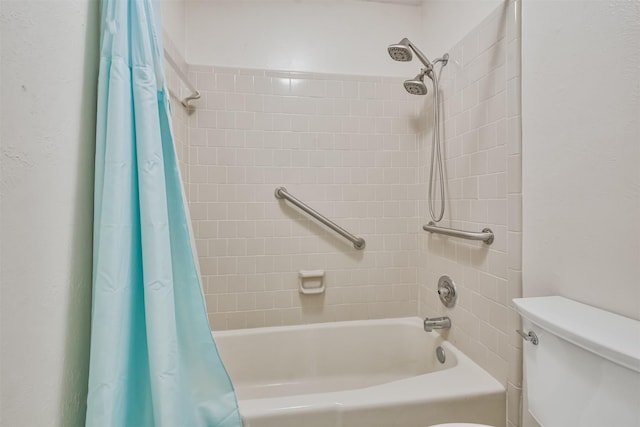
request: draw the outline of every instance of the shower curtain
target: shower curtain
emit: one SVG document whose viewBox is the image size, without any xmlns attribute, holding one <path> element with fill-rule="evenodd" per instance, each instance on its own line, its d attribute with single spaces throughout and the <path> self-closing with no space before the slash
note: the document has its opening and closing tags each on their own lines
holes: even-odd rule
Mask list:
<svg viewBox="0 0 640 427">
<path fill-rule="evenodd" d="M 232 384 L 220 358 L 209 328 L 193 250 L 168 113 L 168 96 L 164 80 L 162 47 L 157 3 L 151 0 L 102 0 L 100 73 L 99 78 L 95 173 L 93 283 L 90 368 L 86 426 L 141 427 L 217 426 L 234 427 L 242 425 Z"/>
</svg>

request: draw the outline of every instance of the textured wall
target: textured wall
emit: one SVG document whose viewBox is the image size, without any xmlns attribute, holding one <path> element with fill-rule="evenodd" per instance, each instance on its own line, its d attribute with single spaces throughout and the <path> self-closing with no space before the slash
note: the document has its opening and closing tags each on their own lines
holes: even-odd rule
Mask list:
<svg viewBox="0 0 640 427">
<path fill-rule="evenodd" d="M 98 53 L 98 3 L 87 1 L 1 1 L 0 6 L 2 95 L 1 100 L 1 178 L 0 185 L 1 209 L 1 352 L 1 425 L 9 427 L 80 426 L 84 424 L 88 366 L 91 293 L 93 174 Z"/>
<path fill-rule="evenodd" d="M 443 71 L 441 86 L 443 95 L 447 212 L 440 226 L 475 231 L 490 227 L 496 236 L 491 245 L 438 235 L 424 235 L 420 240 L 420 263 L 419 274 L 421 314 L 425 316 L 449 315 L 454 326 L 443 334 L 508 388 L 508 420 L 511 425 L 518 425 L 521 388 L 521 340 L 515 332 L 520 321 L 510 301 L 521 294 L 521 180 L 520 89 L 520 29 L 519 14 L 515 2 L 509 2 L 497 9 L 450 51 L 451 59 Z M 429 216 L 426 200 L 431 150 L 431 125 L 422 135 L 420 147 L 420 175 L 421 189 L 420 218 L 427 223 Z M 460 296 L 456 307 L 448 309 L 441 304 L 436 293 L 438 278 L 446 273 L 456 282 Z M 424 116 L 432 117 L 432 99 L 426 99 Z"/>
<path fill-rule="evenodd" d="M 416 280 L 417 183 L 416 100 L 405 93 L 399 80 L 393 79 L 192 66 L 192 75 L 205 95 L 192 118 L 190 129 L 189 175 L 191 211 L 212 328 L 220 329 L 326 321 L 416 315 L 418 302 Z M 368 242 L 365 251 L 357 251 L 343 238 L 312 221 L 289 205 L 274 198 L 274 189 L 280 185 L 354 234 L 362 235 Z M 326 295 L 302 296 L 298 293 L 298 270 L 326 269 Z"/>
<path fill-rule="evenodd" d="M 640 320 L 640 113 L 640 3 L 617 1 L 576 3 L 569 1 L 536 1 L 526 5 L 523 32 L 523 98 L 524 169 L 524 189 L 525 193 L 524 222 L 526 237 L 524 244 L 525 292 L 526 296 L 559 295 Z M 608 58 L 601 62 L 592 58 Z M 549 64 L 541 67 L 541 60 Z M 593 64 L 584 68 L 587 61 Z"/>
</svg>

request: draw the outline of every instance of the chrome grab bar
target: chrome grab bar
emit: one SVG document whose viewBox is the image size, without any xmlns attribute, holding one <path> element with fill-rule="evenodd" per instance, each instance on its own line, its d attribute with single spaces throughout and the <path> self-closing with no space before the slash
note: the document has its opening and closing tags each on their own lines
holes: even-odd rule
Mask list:
<svg viewBox="0 0 640 427">
<path fill-rule="evenodd" d="M 487 244 L 493 243 L 494 239 L 494 234 L 490 228 L 485 228 L 480 232 L 473 232 L 442 227 L 438 226 L 432 221 L 422 227 L 427 232 L 435 233 L 472 240 L 480 240 Z"/>
<path fill-rule="evenodd" d="M 309 206 L 295 197 L 288 193 L 285 187 L 278 187 L 275 191 L 275 197 L 279 199 L 284 199 L 290 202 L 297 207 L 325 225 L 344 237 L 353 243 L 354 248 L 360 250 L 365 248 L 365 240 L 350 233 Z"/>
</svg>

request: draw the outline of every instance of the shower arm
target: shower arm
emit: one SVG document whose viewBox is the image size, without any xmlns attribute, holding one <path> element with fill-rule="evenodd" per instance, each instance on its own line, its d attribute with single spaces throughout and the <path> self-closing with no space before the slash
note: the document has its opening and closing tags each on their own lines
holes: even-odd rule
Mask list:
<svg viewBox="0 0 640 427">
<path fill-rule="evenodd" d="M 448 52 L 446 53 L 440 58 L 436 58 L 433 62 L 429 61 L 419 48 L 416 47 L 412 42 L 405 38 L 402 42 L 406 42 L 406 45 L 409 46 L 419 59 L 429 71 L 433 70 L 434 65 L 439 62 L 443 62 L 443 66 L 447 65 L 449 58 Z"/>
<path fill-rule="evenodd" d="M 410 48 L 416 55 L 426 68 L 430 71 L 433 69 L 433 65 L 420 50 L 407 39 L 404 39 Z"/>
<path fill-rule="evenodd" d="M 442 62 L 442 66 L 446 66 L 448 62 L 449 58 L 449 54 L 445 53 L 442 57 L 434 59 L 433 63 L 429 61 L 419 48 L 418 48 L 411 42 L 406 37 L 403 41 L 416 55 L 425 67 L 421 72 L 423 75 L 427 75 L 432 79 L 431 74 L 433 71 L 434 67 L 438 62 Z"/>
</svg>

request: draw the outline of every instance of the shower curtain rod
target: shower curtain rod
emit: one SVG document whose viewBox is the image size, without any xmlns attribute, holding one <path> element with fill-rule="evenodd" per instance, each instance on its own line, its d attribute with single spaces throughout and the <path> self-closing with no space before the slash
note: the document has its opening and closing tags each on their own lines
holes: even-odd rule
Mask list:
<svg viewBox="0 0 640 427">
<path fill-rule="evenodd" d="M 192 94 L 180 100 L 181 104 L 186 108 L 190 108 L 189 101 L 192 100 L 199 99 L 201 96 L 200 92 L 193 86 L 186 75 L 175 62 L 166 49 L 164 49 L 164 55 L 165 59 L 171 66 L 175 71 L 178 76 L 192 93 Z M 181 97 L 175 95 L 178 99 Z"/>
</svg>

